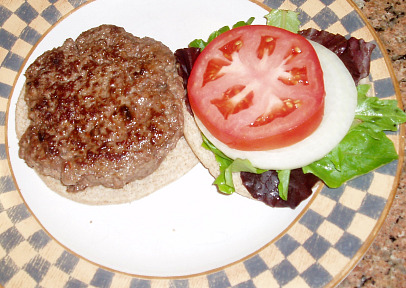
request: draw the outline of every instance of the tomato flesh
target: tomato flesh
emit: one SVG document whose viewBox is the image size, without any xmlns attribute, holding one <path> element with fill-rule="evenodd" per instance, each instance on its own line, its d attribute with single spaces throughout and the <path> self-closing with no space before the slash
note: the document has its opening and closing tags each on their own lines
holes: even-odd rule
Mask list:
<svg viewBox="0 0 406 288">
<path fill-rule="evenodd" d="M 307 137 L 319 126 L 324 114 L 324 88 L 323 73 L 316 52 L 312 46 L 304 37 L 273 26 L 251 25 L 233 29 L 218 36 L 204 49 L 194 64 L 188 83 L 189 102 L 194 113 L 213 136 L 230 147 L 239 150 L 267 150 L 289 146 Z"/>
</svg>

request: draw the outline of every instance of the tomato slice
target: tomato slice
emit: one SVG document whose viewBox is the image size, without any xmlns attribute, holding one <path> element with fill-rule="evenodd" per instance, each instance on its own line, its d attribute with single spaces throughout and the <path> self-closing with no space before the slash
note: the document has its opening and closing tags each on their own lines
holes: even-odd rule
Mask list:
<svg viewBox="0 0 406 288">
<path fill-rule="evenodd" d="M 304 37 L 276 27 L 261 25 L 251 25 L 233 29 L 218 36 L 204 49 L 195 62 L 188 81 L 188 92 L 190 104 L 195 114 L 212 135 L 231 148 L 241 150 L 267 150 L 289 146 L 307 137 L 318 127 L 323 117 L 324 109 L 324 90 L 323 73 L 316 52 L 312 46 Z"/>
</svg>

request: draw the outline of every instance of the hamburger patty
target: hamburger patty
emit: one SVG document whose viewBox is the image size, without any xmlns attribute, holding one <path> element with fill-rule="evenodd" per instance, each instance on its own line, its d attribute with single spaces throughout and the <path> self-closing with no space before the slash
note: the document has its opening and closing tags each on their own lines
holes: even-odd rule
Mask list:
<svg viewBox="0 0 406 288">
<path fill-rule="evenodd" d="M 26 82 L 24 98 L 28 107 L 29 126 L 21 138 L 19 144 L 19 156 L 39 173 L 58 179 L 66 186 L 69 192 L 81 191 L 90 186 L 101 185 L 112 188 L 120 188 L 131 181 L 143 178 L 155 171 L 169 151 L 173 149 L 183 132 L 183 117 L 181 100 L 185 93 L 182 84 L 182 80 L 177 73 L 175 59 L 172 52 L 160 42 L 149 38 L 138 38 L 119 27 L 111 25 L 103 25 L 84 32 L 75 40 L 67 39 L 62 46 L 46 52 L 38 58 L 26 71 Z"/>
</svg>

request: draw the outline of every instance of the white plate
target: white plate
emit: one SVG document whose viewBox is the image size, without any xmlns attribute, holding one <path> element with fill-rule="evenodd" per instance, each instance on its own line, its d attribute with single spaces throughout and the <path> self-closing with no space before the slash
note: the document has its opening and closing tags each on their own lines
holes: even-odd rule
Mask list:
<svg viewBox="0 0 406 288">
<path fill-rule="evenodd" d="M 143 199 L 127 204 L 95 207 L 76 203 L 61 197 L 47 188 L 33 170 L 18 158 L 18 144 L 15 132 L 15 104 L 25 80 L 23 75 L 26 65 L 15 87 L 10 104 L 8 132 L 10 162 L 18 185 L 25 202 L 46 230 L 60 243 L 78 255 L 105 267 L 132 274 L 150 276 L 174 276 L 195 274 L 218 268 L 239 260 L 253 253 L 268 243 L 290 225 L 308 202 L 303 202 L 296 210 L 286 209 L 273 209 L 261 203 L 235 195 L 229 196 L 220 195 L 211 184 L 213 180 L 200 164 L 178 181 Z M 74 39 L 83 31 L 101 24 L 115 24 L 138 36 L 149 36 L 161 41 L 173 51 L 187 46 L 190 41 L 196 38 L 206 39 L 211 32 L 225 25 L 231 25 L 240 20 L 246 20 L 251 16 L 256 16 L 256 23 L 264 24 L 267 11 L 261 7 L 246 0 L 209 0 L 201 1 L 179 0 L 174 1 L 154 0 L 145 5 L 144 1 L 116 1 L 98 0 L 87 5 L 75 12 L 53 28 L 38 45 L 28 60 L 27 65 L 45 51 L 61 45 L 66 38 L 70 37 Z"/>
</svg>

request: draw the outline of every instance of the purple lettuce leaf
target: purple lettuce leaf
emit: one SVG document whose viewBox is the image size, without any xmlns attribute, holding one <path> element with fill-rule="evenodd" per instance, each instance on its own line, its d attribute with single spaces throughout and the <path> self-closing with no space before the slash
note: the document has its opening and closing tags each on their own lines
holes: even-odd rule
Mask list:
<svg viewBox="0 0 406 288">
<path fill-rule="evenodd" d="M 191 108 L 190 105 L 187 94 L 187 87 L 188 79 L 189 77 L 195 61 L 200 54 L 200 48 L 188 47 L 190 48 L 184 48 L 176 50 L 174 54 L 176 60 L 178 64 L 178 74 L 182 77 L 183 81 L 183 85 L 186 92 L 186 93 L 184 100 L 188 111 L 193 117 L 193 113 Z"/>
<path fill-rule="evenodd" d="M 299 31 L 298 33 L 308 39 L 318 43 L 329 49 L 339 57 L 351 74 L 356 85 L 358 85 L 359 81 L 369 75 L 370 71 L 370 64 L 372 51 L 375 47 L 375 44 L 366 42 L 362 39 L 358 39 L 354 37 L 347 39 L 343 36 L 339 34 L 335 34 L 322 30 L 320 31 L 313 28 Z"/>
</svg>

